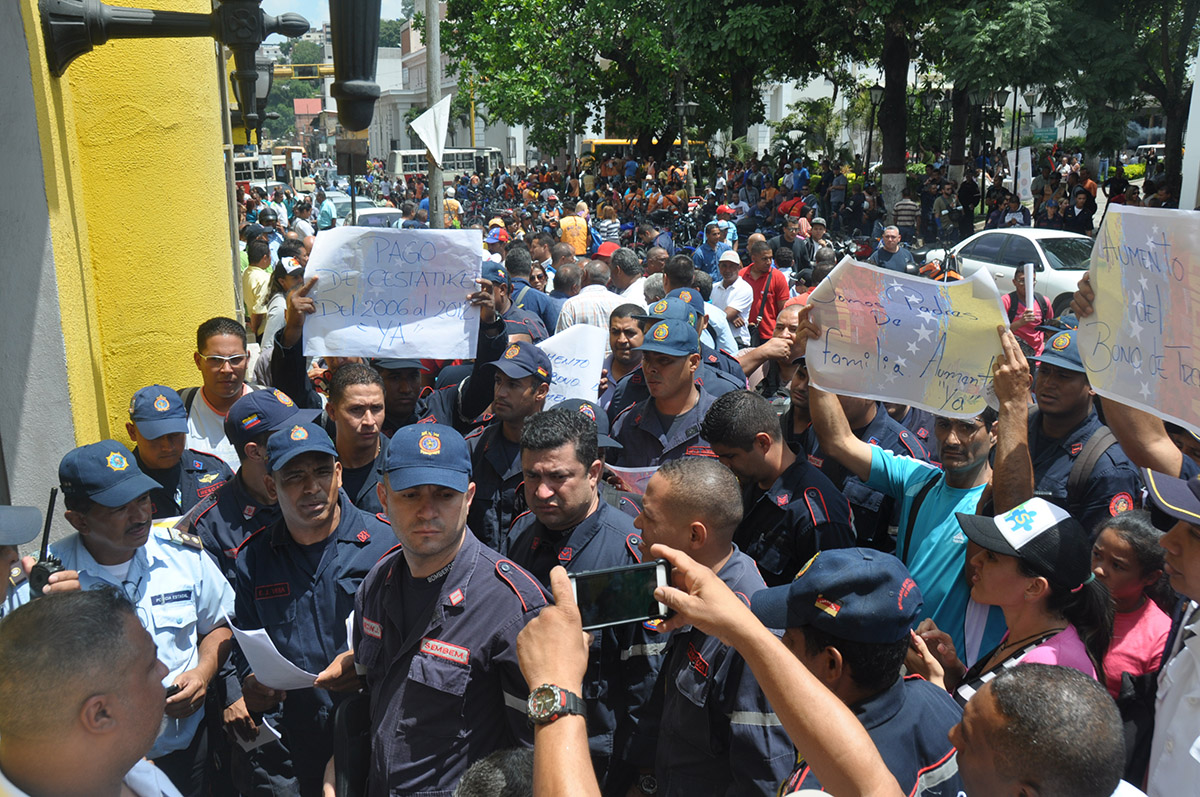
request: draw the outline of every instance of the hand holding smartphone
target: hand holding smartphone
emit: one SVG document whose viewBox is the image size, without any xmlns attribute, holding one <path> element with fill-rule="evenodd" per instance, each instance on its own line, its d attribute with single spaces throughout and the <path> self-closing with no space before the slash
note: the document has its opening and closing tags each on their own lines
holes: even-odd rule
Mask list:
<svg viewBox="0 0 1200 797">
<path fill-rule="evenodd" d="M 570 574 L 572 588 L 582 619 L 583 630 L 588 631 L 628 623 L 663 618 L 668 615 L 668 607 L 654 599 L 655 588 L 670 585 L 670 565 L 666 560 L 660 559 L 634 565 Z"/>
</svg>

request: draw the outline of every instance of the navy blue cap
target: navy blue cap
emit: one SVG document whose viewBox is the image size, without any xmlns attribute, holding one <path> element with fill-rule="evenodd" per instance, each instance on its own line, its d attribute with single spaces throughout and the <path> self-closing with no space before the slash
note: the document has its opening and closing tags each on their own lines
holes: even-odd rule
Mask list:
<svg viewBox="0 0 1200 797">
<path fill-rule="evenodd" d="M 1155 505 L 1173 518 L 1200 527 L 1200 476 L 1187 480 L 1181 479 L 1144 468 L 1143 473 L 1143 481 Z"/>
<path fill-rule="evenodd" d="M 481 273 L 481 277 L 494 283 L 500 283 L 508 285 L 510 281 L 507 270 L 502 263 L 490 259 L 486 259 L 482 262 Z"/>
<path fill-rule="evenodd" d="M 377 358 L 371 360 L 372 366 L 378 369 L 390 370 L 413 369 L 424 369 L 420 360 L 416 359 L 386 358 Z"/>
<path fill-rule="evenodd" d="M 129 407 L 130 420 L 135 424 L 140 435 L 149 440 L 153 440 L 168 434 L 188 432 L 187 413 L 183 401 L 177 392 L 168 387 L 160 385 L 151 385 L 138 390 L 131 400 Z"/>
<path fill-rule="evenodd" d="M 1042 353 L 1029 359 L 1035 362 L 1050 364 L 1064 369 L 1081 373 L 1085 372 L 1078 350 L 1077 343 L 1075 339 L 1076 330 L 1068 329 L 1061 332 L 1046 340 Z"/>
<path fill-rule="evenodd" d="M 624 447 L 609 435 L 610 427 L 607 415 L 598 404 L 587 400 L 577 399 L 567 399 L 557 404 L 555 408 L 563 408 L 580 413 L 594 421 L 597 427 L 597 439 L 599 447 L 620 449 Z"/>
<path fill-rule="evenodd" d="M 653 304 L 648 309 L 648 314 L 634 316 L 639 320 L 655 322 L 667 319 L 673 319 L 682 320 L 694 327 L 699 328 L 699 318 L 696 312 L 686 300 L 676 297 L 664 298 Z"/>
<path fill-rule="evenodd" d="M 693 288 L 678 288 L 666 294 L 666 299 L 677 298 L 686 303 L 696 314 L 698 319 L 706 314 L 703 298 L 699 291 Z"/>
<path fill-rule="evenodd" d="M 751 597 L 751 609 L 757 618 L 770 628 L 793 628 L 812 626 L 837 638 L 855 642 L 890 644 L 906 638 L 918 617 L 923 604 L 921 592 L 905 566 L 895 556 L 866 548 L 848 548 L 821 551 L 812 557 L 789 584 L 758 591 Z"/>
<path fill-rule="evenodd" d="M 406 426 L 396 431 L 390 441 L 384 469 L 389 486 L 396 491 L 424 485 L 440 486 L 465 493 L 470 483 L 471 469 L 471 456 L 469 448 L 461 434 L 450 426 L 432 423 L 419 423 Z"/>
<path fill-rule="evenodd" d="M 643 342 L 637 349 L 644 352 L 656 352 L 672 356 L 683 357 L 699 353 L 699 340 L 697 331 L 690 323 L 677 319 L 666 319 L 658 322 L 647 331 L 643 338 Z"/>
<path fill-rule="evenodd" d="M 486 364 L 500 370 L 512 379 L 518 379 L 530 376 L 535 376 L 547 383 L 551 382 L 552 366 L 547 354 L 531 342 L 521 341 L 509 345 L 499 360 Z"/>
<path fill-rule="evenodd" d="M 312 422 L 320 415 L 320 410 L 299 410 L 290 397 L 277 389 L 253 391 L 241 397 L 231 406 L 226 415 L 224 426 L 226 436 L 236 447 L 240 447 L 265 433 L 273 433 L 287 426 Z"/>
<path fill-rule="evenodd" d="M 36 538 L 41 530 L 41 523 L 42 519 L 39 510 L 33 507 L 0 505 L 0 546 L 13 546 L 27 543 Z M 0 577 L 5 577 L 4 573 L 0 573 Z"/>
<path fill-rule="evenodd" d="M 142 472 L 128 448 L 115 440 L 104 440 L 76 448 L 64 455 L 59 467 L 60 487 L 65 497 L 87 498 L 108 508 L 121 507 L 159 487 L 158 483 Z"/>
<path fill-rule="evenodd" d="M 267 444 L 267 456 L 269 468 L 273 472 L 280 469 L 297 456 L 311 452 L 320 452 L 336 458 L 337 452 L 329 436 L 321 426 L 314 422 L 308 421 L 286 425 L 271 435 Z"/>
</svg>

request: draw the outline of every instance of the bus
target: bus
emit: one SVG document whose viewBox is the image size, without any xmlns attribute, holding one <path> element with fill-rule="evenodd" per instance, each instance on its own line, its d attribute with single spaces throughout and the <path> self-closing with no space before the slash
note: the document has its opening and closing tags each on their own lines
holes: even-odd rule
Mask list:
<svg viewBox="0 0 1200 797">
<path fill-rule="evenodd" d="M 637 141 L 632 139 L 583 139 L 581 143 L 580 156 L 612 155 L 627 156 L 635 153 Z M 707 147 L 705 140 L 689 140 L 689 148 L 694 151 L 704 151 Z M 676 137 L 671 144 L 671 149 L 677 149 L 680 145 L 680 140 Z"/>
<path fill-rule="evenodd" d="M 462 149 L 448 148 L 443 151 L 443 178 L 445 183 L 450 183 L 462 176 L 478 172 L 487 175 L 504 168 L 503 156 L 497 147 L 479 147 L 472 149 L 468 148 Z M 417 175 L 426 175 L 428 171 L 428 163 L 425 156 L 426 150 L 422 149 L 391 150 L 387 160 L 387 178 L 396 179 L 402 176 L 406 181 Z"/>
<path fill-rule="evenodd" d="M 234 155 L 234 183 L 245 189 L 252 185 L 274 188 L 277 183 L 291 186 L 298 193 L 310 193 L 315 190 L 315 180 L 310 176 L 302 176 L 300 171 L 293 169 L 291 151 L 304 152 L 299 147 L 283 148 L 275 148 L 284 151 L 271 154 L 272 167 L 269 171 L 259 166 L 259 155 Z"/>
</svg>

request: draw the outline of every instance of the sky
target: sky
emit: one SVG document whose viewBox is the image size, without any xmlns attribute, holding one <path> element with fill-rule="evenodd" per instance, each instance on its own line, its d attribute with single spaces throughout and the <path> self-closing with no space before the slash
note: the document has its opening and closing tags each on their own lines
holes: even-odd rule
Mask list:
<svg viewBox="0 0 1200 797">
<path fill-rule="evenodd" d="M 262 6 L 269 14 L 278 15 L 290 11 L 299 13 L 307 19 L 312 27 L 318 27 L 329 20 L 328 0 L 263 0 Z M 401 0 L 381 0 L 381 19 L 391 19 L 400 18 Z M 272 36 L 271 41 L 278 41 L 280 37 Z"/>
</svg>

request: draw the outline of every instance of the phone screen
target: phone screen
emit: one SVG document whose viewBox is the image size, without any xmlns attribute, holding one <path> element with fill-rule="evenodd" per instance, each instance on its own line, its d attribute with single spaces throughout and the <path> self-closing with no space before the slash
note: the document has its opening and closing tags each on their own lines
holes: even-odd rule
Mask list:
<svg viewBox="0 0 1200 797">
<path fill-rule="evenodd" d="M 575 584 L 576 600 L 580 611 L 584 630 L 629 622 L 640 621 L 663 616 L 663 608 L 654 597 L 653 593 L 659 582 L 659 568 L 665 573 L 666 563 L 651 562 L 631 567 L 580 574 L 571 578 Z"/>
</svg>

